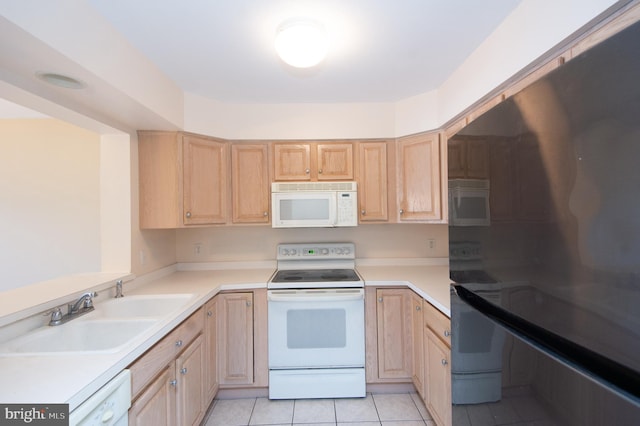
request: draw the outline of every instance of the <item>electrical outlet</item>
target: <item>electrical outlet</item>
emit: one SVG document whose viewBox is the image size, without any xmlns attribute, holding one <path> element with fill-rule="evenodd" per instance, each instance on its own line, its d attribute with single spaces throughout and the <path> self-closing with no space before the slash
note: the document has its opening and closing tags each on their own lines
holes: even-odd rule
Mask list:
<svg viewBox="0 0 640 426">
<path fill-rule="evenodd" d="M 428 249 L 431 250 L 435 250 L 436 246 L 436 239 L 432 238 L 430 238 L 427 240 L 428 244 Z"/>
<path fill-rule="evenodd" d="M 200 243 L 196 243 L 194 244 L 193 245 L 193 251 L 194 255 L 198 257 L 201 255 L 202 249 L 202 244 Z"/>
</svg>

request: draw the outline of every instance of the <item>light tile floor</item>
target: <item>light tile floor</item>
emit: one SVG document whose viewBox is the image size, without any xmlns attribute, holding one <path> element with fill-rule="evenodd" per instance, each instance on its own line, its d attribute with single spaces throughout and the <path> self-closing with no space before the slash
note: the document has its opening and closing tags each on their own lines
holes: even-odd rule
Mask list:
<svg viewBox="0 0 640 426">
<path fill-rule="evenodd" d="M 343 399 L 274 400 L 262 398 L 215 400 L 204 425 L 211 426 L 270 425 L 274 426 L 293 425 L 320 426 L 338 425 L 355 426 L 436 426 L 418 395 L 414 393 L 404 393 L 402 394 L 368 394 L 365 398 Z"/>
</svg>

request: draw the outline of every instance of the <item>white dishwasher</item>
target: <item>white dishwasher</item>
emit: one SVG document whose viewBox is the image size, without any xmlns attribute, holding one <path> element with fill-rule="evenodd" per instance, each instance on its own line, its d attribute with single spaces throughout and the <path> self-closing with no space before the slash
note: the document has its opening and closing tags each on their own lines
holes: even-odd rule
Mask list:
<svg viewBox="0 0 640 426">
<path fill-rule="evenodd" d="M 129 370 L 124 370 L 69 414 L 69 426 L 92 426 L 96 425 L 105 426 L 128 426 L 128 410 L 131 405 L 131 375 Z"/>
</svg>

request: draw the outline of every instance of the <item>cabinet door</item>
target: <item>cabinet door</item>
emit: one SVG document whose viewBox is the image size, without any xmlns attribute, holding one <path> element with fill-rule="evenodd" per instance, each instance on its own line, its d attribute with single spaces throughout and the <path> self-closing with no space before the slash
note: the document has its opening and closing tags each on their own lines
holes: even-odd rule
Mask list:
<svg viewBox="0 0 640 426">
<path fill-rule="evenodd" d="M 270 196 L 268 162 L 268 148 L 267 144 L 248 145 L 244 144 L 233 144 L 231 148 L 232 156 L 232 217 L 233 223 L 269 223 L 269 206 Z"/>
<path fill-rule="evenodd" d="M 388 191 L 387 182 L 387 142 L 362 142 L 358 144 L 358 198 L 360 210 L 359 219 L 362 222 L 375 221 L 388 221 L 388 210 L 387 195 Z"/>
<path fill-rule="evenodd" d="M 398 169 L 399 221 L 428 221 L 441 219 L 441 188 L 439 134 L 435 133 L 415 135 L 399 139 L 398 144 Z"/>
<path fill-rule="evenodd" d="M 248 384 L 253 384 L 253 295 L 250 291 L 246 293 L 230 293 L 218 295 L 219 323 L 219 356 L 220 374 L 219 379 L 221 385 Z"/>
<path fill-rule="evenodd" d="M 353 143 L 317 143 L 317 180 L 353 180 L 354 176 L 353 169 Z"/>
<path fill-rule="evenodd" d="M 186 135 L 183 138 L 183 203 L 184 215 L 183 219 L 185 225 L 226 223 L 227 217 L 227 143 Z"/>
<path fill-rule="evenodd" d="M 378 367 L 378 377 L 382 379 L 410 379 L 412 375 L 411 346 L 412 333 L 411 326 L 411 306 L 410 289 L 377 289 Z"/>
<path fill-rule="evenodd" d="M 451 424 L 452 420 L 450 365 L 450 348 L 444 343 L 426 326 L 424 329 L 424 353 L 426 364 L 426 396 L 425 400 L 426 406 L 432 416 L 438 425 L 442 426 Z"/>
<path fill-rule="evenodd" d="M 205 305 L 205 311 L 206 315 L 205 319 L 204 336 L 205 343 L 204 362 L 205 402 L 205 407 L 213 400 L 218 389 L 218 372 L 217 349 L 217 298 L 214 298 Z"/>
<path fill-rule="evenodd" d="M 204 401 L 203 358 L 203 351 L 202 336 L 200 335 L 195 341 L 188 346 L 180 356 L 176 359 L 177 395 L 177 412 L 178 424 L 187 426 L 196 425 L 202 420 L 206 408 Z"/>
<path fill-rule="evenodd" d="M 412 333 L 412 378 L 414 386 L 423 399 L 425 395 L 424 383 L 425 379 L 423 336 L 424 332 L 423 328 L 424 324 L 423 305 L 423 298 L 412 292 L 411 297 Z"/>
<path fill-rule="evenodd" d="M 311 179 L 311 171 L 310 144 L 273 143 L 274 157 L 274 179 L 277 181 L 306 181 Z"/>
<path fill-rule="evenodd" d="M 129 425 L 134 426 L 166 426 L 177 425 L 176 410 L 175 412 L 176 402 L 175 364 L 172 362 L 139 396 L 131 405 L 128 416 Z"/>
</svg>

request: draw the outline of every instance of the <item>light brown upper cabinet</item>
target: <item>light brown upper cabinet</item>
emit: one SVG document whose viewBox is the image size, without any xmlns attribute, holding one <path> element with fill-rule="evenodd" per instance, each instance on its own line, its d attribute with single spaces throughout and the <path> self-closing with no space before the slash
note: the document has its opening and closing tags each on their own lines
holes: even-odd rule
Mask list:
<svg viewBox="0 0 640 426">
<path fill-rule="evenodd" d="M 440 138 L 438 133 L 422 133 L 399 138 L 397 142 L 398 186 L 398 222 L 423 222 L 438 221 L 442 220 L 441 179 L 441 161 Z"/>
<path fill-rule="evenodd" d="M 255 144 L 234 143 L 231 147 L 232 193 L 232 223 L 269 223 L 270 188 L 268 164 L 268 147 L 267 143 Z"/>
<path fill-rule="evenodd" d="M 374 142 L 360 142 L 357 144 L 358 160 L 357 174 L 359 211 L 359 218 L 360 222 L 383 222 L 388 221 L 389 217 L 388 212 L 388 166 L 387 147 L 388 143 L 385 141 L 378 141 Z"/>
<path fill-rule="evenodd" d="M 489 153 L 487 140 L 483 137 L 469 136 L 455 136 L 447 141 L 448 157 L 448 175 L 449 179 L 457 178 L 478 179 L 489 179 Z"/>
<path fill-rule="evenodd" d="M 274 181 L 311 181 L 334 180 L 354 180 L 353 156 L 353 142 L 333 142 L 329 143 L 311 142 L 290 143 L 276 142 L 273 146 L 274 168 Z"/>
<path fill-rule="evenodd" d="M 175 228 L 191 225 L 221 224 L 227 222 L 227 204 L 228 143 L 219 139 L 179 132 L 139 131 L 139 138 L 140 222 L 140 228 Z"/>
</svg>

